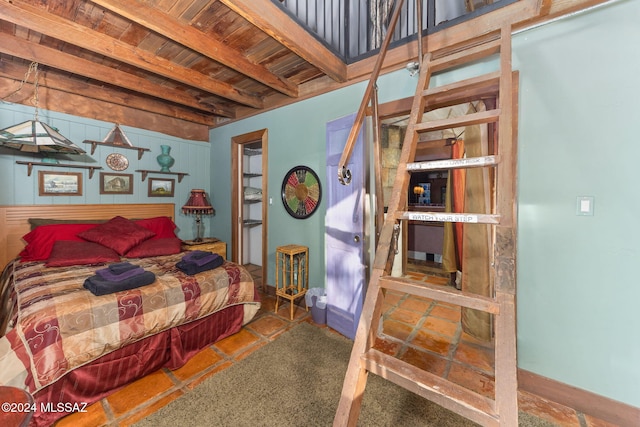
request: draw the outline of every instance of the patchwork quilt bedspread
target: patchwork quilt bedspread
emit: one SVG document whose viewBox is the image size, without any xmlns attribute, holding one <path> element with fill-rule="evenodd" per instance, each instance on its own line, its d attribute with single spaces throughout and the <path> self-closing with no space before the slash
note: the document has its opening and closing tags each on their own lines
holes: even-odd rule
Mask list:
<svg viewBox="0 0 640 427">
<path fill-rule="evenodd" d="M 260 305 L 250 274 L 242 267 L 227 261 L 221 267 L 191 276 L 182 273 L 175 265 L 182 258 L 182 254 L 127 260 L 156 274 L 155 283 L 135 289 L 99 296 L 94 295 L 83 287 L 84 280 L 105 266 L 81 266 L 46 268 L 41 262 L 11 263 L 7 268 L 11 269 L 4 280 L 13 281 L 14 311 L 9 330 L 0 340 L 0 384 L 23 388 L 33 393 L 54 382 L 72 370 L 126 345 L 170 328 L 201 318 L 231 305 L 244 304 L 254 305 L 255 312 Z"/>
</svg>

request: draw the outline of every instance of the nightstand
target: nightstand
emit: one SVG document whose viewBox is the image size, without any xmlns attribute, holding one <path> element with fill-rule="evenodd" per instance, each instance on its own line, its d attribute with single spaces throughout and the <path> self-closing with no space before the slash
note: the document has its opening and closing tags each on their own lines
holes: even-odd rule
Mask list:
<svg viewBox="0 0 640 427">
<path fill-rule="evenodd" d="M 226 243 L 216 238 L 203 238 L 201 242 L 196 242 L 192 240 L 182 241 L 182 250 L 188 251 L 191 250 L 196 250 L 207 251 L 215 253 L 221 256 L 226 259 Z"/>
</svg>

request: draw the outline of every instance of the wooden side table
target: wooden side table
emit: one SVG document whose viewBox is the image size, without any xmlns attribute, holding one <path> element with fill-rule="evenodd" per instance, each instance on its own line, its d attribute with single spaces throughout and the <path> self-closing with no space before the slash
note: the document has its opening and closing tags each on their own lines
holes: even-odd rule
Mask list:
<svg viewBox="0 0 640 427">
<path fill-rule="evenodd" d="M 290 301 L 290 314 L 291 320 L 293 320 L 294 304 L 295 299 L 302 297 L 306 294 L 308 287 L 308 247 L 292 244 L 291 245 L 281 246 L 276 248 L 276 276 L 275 280 L 276 294 L 276 300 L 275 311 L 278 312 L 279 298 L 281 297 Z M 308 310 L 305 299 L 305 307 L 308 312 Z"/>
<path fill-rule="evenodd" d="M 27 391 L 19 388 L 8 386 L 0 386 L 0 402 L 3 406 L 0 412 L 0 424 L 7 426 L 26 427 L 29 423 L 31 419 L 35 405 L 33 398 Z"/>
<path fill-rule="evenodd" d="M 226 260 L 226 243 L 216 238 L 203 238 L 201 242 L 196 242 L 192 240 L 182 241 L 182 249 L 187 251 L 194 250 L 210 251 L 210 252 L 218 254 Z"/>
</svg>

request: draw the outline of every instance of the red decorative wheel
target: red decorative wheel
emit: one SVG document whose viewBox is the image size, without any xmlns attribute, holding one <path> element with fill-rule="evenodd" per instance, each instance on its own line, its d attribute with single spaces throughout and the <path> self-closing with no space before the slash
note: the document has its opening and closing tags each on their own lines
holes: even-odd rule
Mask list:
<svg viewBox="0 0 640 427">
<path fill-rule="evenodd" d="M 317 208 L 321 200 L 321 187 L 319 179 L 316 173 L 311 169 L 305 166 L 296 166 L 287 172 L 282 184 L 282 198 L 286 211 L 295 218 L 302 219 L 306 218 L 313 214 Z"/>
</svg>

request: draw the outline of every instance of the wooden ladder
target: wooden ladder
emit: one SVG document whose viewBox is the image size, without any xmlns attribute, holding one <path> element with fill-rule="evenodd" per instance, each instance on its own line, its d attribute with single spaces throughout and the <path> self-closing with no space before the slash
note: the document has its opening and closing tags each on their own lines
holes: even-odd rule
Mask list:
<svg viewBox="0 0 640 427">
<path fill-rule="evenodd" d="M 424 57 L 387 215 L 380 234 L 372 272 L 344 383 L 340 401 L 334 420 L 334 426 L 356 425 L 369 372 L 376 374 L 473 421 L 486 426 L 518 426 L 516 347 L 516 319 L 515 315 L 516 207 L 515 198 L 516 152 L 514 144 L 514 119 L 513 74 L 511 66 L 511 24 L 505 24 L 498 32 L 469 42 L 445 52 L 429 52 Z M 373 348 L 382 313 L 384 295 L 387 289 L 427 298 L 493 314 L 495 353 L 495 395 L 493 400 Z M 493 297 L 488 297 L 445 287 L 390 276 L 400 221 L 424 221 L 490 224 L 490 278 Z M 417 212 L 407 210 L 408 192 L 411 171 L 467 169 L 474 167 L 495 168 L 491 214 Z M 493 122 L 497 131 L 489 139 L 494 154 L 483 157 L 467 158 L 413 163 L 420 133 Z M 499 55 L 499 71 L 435 88 L 429 88 L 430 75 L 493 55 Z M 424 113 L 439 108 L 492 97 L 496 99 L 497 107 L 455 118 L 422 122 Z"/>
</svg>

